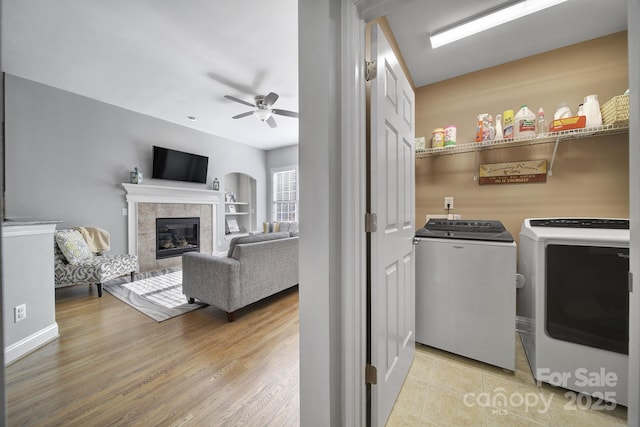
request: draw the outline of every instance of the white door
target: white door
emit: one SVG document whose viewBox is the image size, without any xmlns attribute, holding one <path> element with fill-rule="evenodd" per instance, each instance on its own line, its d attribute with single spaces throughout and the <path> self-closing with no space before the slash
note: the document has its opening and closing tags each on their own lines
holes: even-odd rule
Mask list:
<svg viewBox="0 0 640 427">
<path fill-rule="evenodd" d="M 371 113 L 370 178 L 370 212 L 377 215 L 377 231 L 370 233 L 370 362 L 377 370 L 377 383 L 371 386 L 371 426 L 384 426 L 407 375 L 413 359 L 415 344 L 415 280 L 413 239 L 415 231 L 414 93 L 380 27 L 376 24 L 371 29 L 371 54 L 377 64 L 377 77 L 371 81 L 370 109 Z"/>
</svg>

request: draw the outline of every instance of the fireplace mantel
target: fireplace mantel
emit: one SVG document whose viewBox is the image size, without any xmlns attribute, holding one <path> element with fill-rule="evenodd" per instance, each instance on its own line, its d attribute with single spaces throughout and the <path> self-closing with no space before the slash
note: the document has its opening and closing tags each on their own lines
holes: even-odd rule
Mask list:
<svg viewBox="0 0 640 427">
<path fill-rule="evenodd" d="M 175 187 L 121 183 L 126 192 L 126 198 L 128 209 L 128 248 L 129 254 L 138 255 L 139 234 L 138 225 L 138 204 L 144 203 L 159 204 L 186 204 L 207 205 L 211 205 L 211 221 L 212 239 L 211 246 L 215 252 L 217 246 L 216 241 L 218 230 L 218 205 L 224 201 L 222 192 L 205 189 L 197 189 L 185 187 Z"/>
<path fill-rule="evenodd" d="M 222 196 L 222 192 L 203 189 L 198 189 L 182 187 L 175 187 L 121 183 L 126 191 L 126 198 L 127 202 L 161 203 L 187 203 L 208 204 L 219 203 L 223 200 Z"/>
</svg>

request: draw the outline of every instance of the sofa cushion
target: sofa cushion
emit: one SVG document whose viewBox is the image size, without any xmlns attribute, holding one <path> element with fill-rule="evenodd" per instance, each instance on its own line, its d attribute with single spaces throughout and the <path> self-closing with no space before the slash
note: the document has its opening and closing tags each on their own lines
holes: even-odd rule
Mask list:
<svg viewBox="0 0 640 427">
<path fill-rule="evenodd" d="M 60 230 L 56 232 L 55 239 L 58 246 L 68 262 L 71 264 L 78 264 L 90 259 L 94 256 L 88 245 L 80 233 L 75 230 Z"/>
<path fill-rule="evenodd" d="M 298 222 L 281 222 L 276 224 L 278 224 L 278 231 L 282 231 L 291 233 L 292 232 L 297 232 L 299 228 L 298 223 Z"/>
<path fill-rule="evenodd" d="M 285 238 L 289 238 L 290 234 L 287 232 L 272 232 L 274 233 L 259 234 L 244 236 L 236 237 L 232 239 L 229 246 L 229 250 L 227 256 L 232 257 L 235 247 L 239 244 L 254 243 Z"/>
</svg>

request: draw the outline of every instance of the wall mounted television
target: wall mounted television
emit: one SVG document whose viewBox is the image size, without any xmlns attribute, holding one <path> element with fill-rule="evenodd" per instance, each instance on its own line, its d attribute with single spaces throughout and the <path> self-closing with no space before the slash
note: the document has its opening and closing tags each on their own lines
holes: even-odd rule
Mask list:
<svg viewBox="0 0 640 427">
<path fill-rule="evenodd" d="M 170 180 L 200 183 L 206 183 L 208 166 L 208 158 L 209 157 L 161 147 L 153 146 L 153 161 L 152 178 Z"/>
</svg>

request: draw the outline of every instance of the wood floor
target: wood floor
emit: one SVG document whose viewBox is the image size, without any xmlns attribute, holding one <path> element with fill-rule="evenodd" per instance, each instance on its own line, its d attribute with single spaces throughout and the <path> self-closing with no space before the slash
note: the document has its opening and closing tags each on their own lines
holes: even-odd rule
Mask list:
<svg viewBox="0 0 640 427">
<path fill-rule="evenodd" d="M 236 321 L 228 324 L 225 312 L 207 307 L 158 323 L 106 293 L 98 299 L 96 291 L 83 286 L 56 289 L 56 315 L 61 337 L 5 368 L 8 422 L 10 426 L 107 426 L 111 425 L 170 426 L 235 426 L 239 425 L 280 426 L 299 426 L 299 341 L 298 290 L 294 288 L 241 310 Z"/>
</svg>

